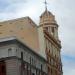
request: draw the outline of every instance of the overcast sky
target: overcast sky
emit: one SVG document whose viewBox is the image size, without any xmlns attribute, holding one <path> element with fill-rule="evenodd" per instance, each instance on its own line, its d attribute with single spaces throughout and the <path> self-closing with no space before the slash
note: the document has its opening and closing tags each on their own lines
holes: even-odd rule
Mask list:
<svg viewBox="0 0 75 75">
<path fill-rule="evenodd" d="M 59 33 L 60 39 L 62 43 L 62 50 L 61 50 L 63 65 L 63 69 L 64 75 L 75 75 L 75 0 L 47 0 L 48 4 L 48 10 L 52 12 L 54 14 L 59 25 Z M 0 0 L 0 21 L 11 19 L 22 17 L 29 16 L 34 20 L 32 21 L 35 21 L 37 25 L 39 22 L 39 17 L 45 9 L 44 2 L 44 0 Z"/>
</svg>

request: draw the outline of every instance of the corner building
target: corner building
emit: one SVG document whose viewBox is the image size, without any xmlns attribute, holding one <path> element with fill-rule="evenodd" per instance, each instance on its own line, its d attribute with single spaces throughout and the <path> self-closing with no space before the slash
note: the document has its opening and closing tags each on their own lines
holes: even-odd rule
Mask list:
<svg viewBox="0 0 75 75">
<path fill-rule="evenodd" d="M 43 49 L 41 48 L 42 46 L 46 48 L 44 48 L 45 50 L 46 57 L 48 70 L 48 75 L 63 75 L 62 69 L 61 54 L 61 41 L 59 40 L 58 33 L 58 25 L 55 19 L 55 17 L 51 12 L 46 9 L 42 15 L 40 17 L 39 29 L 40 33 L 39 32 L 40 36 L 39 34 L 40 38 L 39 38 L 41 42 L 39 43 L 41 43 L 40 48 L 41 51 Z M 43 32 L 41 35 L 41 30 Z M 42 34 L 43 38 L 41 36 Z"/>
<path fill-rule="evenodd" d="M 62 69 L 61 54 L 60 55 L 61 51 L 61 43 L 58 37 L 58 25 L 56 21 L 55 20 L 55 16 L 50 12 L 46 9 L 45 10 L 43 13 L 40 17 L 40 19 L 39 26 L 38 26 L 34 23 L 30 17 L 25 17 L 12 20 L 4 21 L 5 22 L 0 22 L 0 75 L 63 75 Z"/>
</svg>

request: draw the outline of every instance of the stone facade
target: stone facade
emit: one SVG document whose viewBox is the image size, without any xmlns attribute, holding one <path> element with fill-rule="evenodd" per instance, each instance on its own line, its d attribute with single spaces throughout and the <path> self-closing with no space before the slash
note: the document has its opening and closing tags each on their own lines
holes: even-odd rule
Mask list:
<svg viewBox="0 0 75 75">
<path fill-rule="evenodd" d="M 47 64 L 48 68 L 48 75 L 62 75 L 63 74 L 62 69 L 61 54 L 60 56 L 61 52 L 61 43 L 58 37 L 58 25 L 53 14 L 46 9 L 44 13 L 40 16 L 40 21 L 39 30 L 40 30 L 39 34 L 43 34 L 39 36 L 39 40 L 41 37 L 42 41 L 41 39 L 40 42 L 41 46 L 40 44 L 40 49 L 41 51 L 43 46 L 45 52 L 46 58 L 48 62 L 48 66 Z"/>
<path fill-rule="evenodd" d="M 13 39 L 13 40 L 1 42 L 0 43 L 1 47 L 0 45 L 0 50 L 2 50 L 3 52 L 2 51 L 3 55 L 7 55 L 4 57 L 5 56 L 0 57 L 0 62 L 5 62 L 6 72 L 5 70 L 6 74 L 3 75 L 27 75 L 28 75 L 27 73 L 27 72 L 30 73 L 29 75 L 31 74 L 35 74 L 36 75 L 36 73 L 40 73 L 38 74 L 44 73 L 42 74 L 47 75 L 47 67 L 46 60 L 42 57 L 34 52 L 26 46 L 18 41 L 19 40 Z M 21 58 L 21 53 L 23 53 L 23 61 Z M 21 74 L 21 68 L 23 73 L 24 74 Z M 3 51 L 4 49 L 5 51 Z M 0 68 L 1 70 L 1 66 Z M 4 45 L 1 45 L 2 44 Z M 3 53 L 4 52 L 6 53 Z"/>
</svg>

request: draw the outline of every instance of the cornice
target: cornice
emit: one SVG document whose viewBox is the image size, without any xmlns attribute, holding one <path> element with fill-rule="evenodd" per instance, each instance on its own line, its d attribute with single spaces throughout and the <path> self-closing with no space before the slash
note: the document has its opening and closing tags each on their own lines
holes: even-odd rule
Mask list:
<svg viewBox="0 0 75 75">
<path fill-rule="evenodd" d="M 58 47 L 61 48 L 61 44 L 51 35 L 47 31 L 44 30 L 44 33 L 46 38 L 48 37 L 50 37 L 48 38 L 49 40 L 51 39 Z M 47 36 L 47 37 L 46 36 Z M 49 38 L 50 38 L 50 39 Z"/>
</svg>

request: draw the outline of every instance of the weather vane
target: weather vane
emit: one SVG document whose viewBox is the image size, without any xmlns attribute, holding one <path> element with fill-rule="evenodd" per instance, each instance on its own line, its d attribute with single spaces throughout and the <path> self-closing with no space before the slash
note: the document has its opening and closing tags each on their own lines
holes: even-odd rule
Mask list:
<svg viewBox="0 0 75 75">
<path fill-rule="evenodd" d="M 45 2 L 45 9 L 47 9 L 47 4 L 48 4 L 46 0 L 45 0 L 44 4 Z"/>
</svg>

